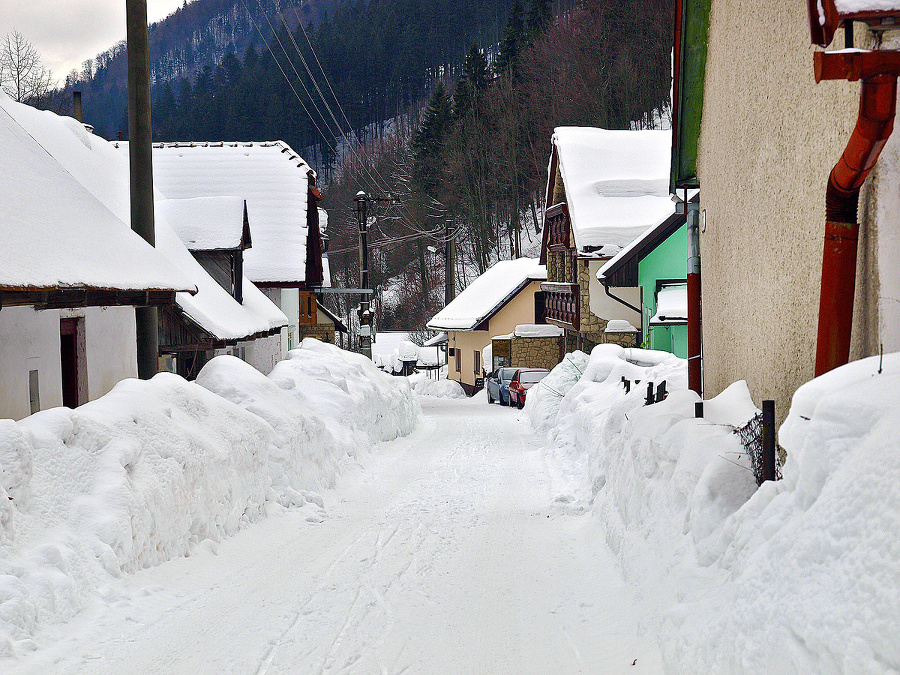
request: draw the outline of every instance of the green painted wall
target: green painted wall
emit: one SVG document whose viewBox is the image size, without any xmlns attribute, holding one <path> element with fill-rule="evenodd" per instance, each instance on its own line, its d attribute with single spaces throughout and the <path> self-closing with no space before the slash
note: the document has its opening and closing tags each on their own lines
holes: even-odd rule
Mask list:
<svg viewBox="0 0 900 675">
<path fill-rule="evenodd" d="M 649 319 L 656 313 L 656 300 L 655 296 L 657 280 L 686 280 L 687 268 L 687 226 L 683 225 L 638 264 L 638 282 L 643 290 L 643 324 L 642 328 L 644 337 L 650 336 L 650 348 L 670 352 L 682 358 L 687 358 L 687 326 L 655 327 L 651 329 L 648 324 Z"/>
</svg>

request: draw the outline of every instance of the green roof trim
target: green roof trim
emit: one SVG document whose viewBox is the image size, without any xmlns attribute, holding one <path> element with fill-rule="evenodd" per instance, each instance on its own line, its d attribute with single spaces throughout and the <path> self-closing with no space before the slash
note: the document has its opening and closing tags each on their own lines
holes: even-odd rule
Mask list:
<svg viewBox="0 0 900 675">
<path fill-rule="evenodd" d="M 673 146 L 671 188 L 699 188 L 696 165 L 703 104 L 711 0 L 680 0 L 676 5 L 676 19 L 677 25 L 675 51 L 676 55 L 673 112 Z"/>
</svg>

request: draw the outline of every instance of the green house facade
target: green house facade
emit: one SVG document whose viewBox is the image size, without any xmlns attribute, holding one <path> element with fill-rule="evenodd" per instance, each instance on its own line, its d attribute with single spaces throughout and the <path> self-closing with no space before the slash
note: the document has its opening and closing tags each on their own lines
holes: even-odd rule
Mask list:
<svg viewBox="0 0 900 675">
<path fill-rule="evenodd" d="M 682 225 L 638 263 L 638 282 L 642 290 L 642 333 L 645 345 L 652 349 L 670 352 L 681 358 L 687 358 L 687 316 L 665 316 L 650 323 L 658 315 L 659 297 L 676 296 L 683 290 L 686 306 L 687 242 L 687 225 Z"/>
</svg>

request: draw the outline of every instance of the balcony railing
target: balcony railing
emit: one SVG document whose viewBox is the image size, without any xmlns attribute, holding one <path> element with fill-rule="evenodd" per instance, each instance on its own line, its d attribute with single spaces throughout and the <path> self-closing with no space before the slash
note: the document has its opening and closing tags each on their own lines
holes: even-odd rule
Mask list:
<svg viewBox="0 0 900 675">
<path fill-rule="evenodd" d="M 571 327 L 578 331 L 580 323 L 580 288 L 578 284 L 570 284 L 545 282 L 541 284 L 541 289 L 544 293 L 545 303 L 545 320 Z"/>
<path fill-rule="evenodd" d="M 548 229 L 548 248 L 552 251 L 567 249 L 570 241 L 569 234 L 569 215 L 566 202 L 552 205 L 546 212 L 545 221 L 545 225 Z"/>
</svg>

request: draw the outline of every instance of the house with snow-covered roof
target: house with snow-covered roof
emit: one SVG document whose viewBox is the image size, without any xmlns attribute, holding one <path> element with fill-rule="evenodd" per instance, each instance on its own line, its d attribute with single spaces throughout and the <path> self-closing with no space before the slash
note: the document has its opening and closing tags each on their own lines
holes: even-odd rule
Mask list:
<svg viewBox="0 0 900 675">
<path fill-rule="evenodd" d="M 514 260 L 499 261 L 477 278 L 427 323 L 427 329 L 447 332 L 448 358 L 448 378 L 459 382 L 470 396 L 483 382 L 484 373 L 494 369 L 493 363 L 483 363 L 482 350 L 491 343 L 492 336 L 513 333 L 517 325 L 542 323 L 544 311 L 541 284 L 547 277 L 546 267 L 537 259 L 522 258 Z"/>
<path fill-rule="evenodd" d="M 0 231 L 4 243 L 0 254 L 0 417 L 19 419 L 49 407 L 76 406 L 104 395 L 120 380 L 137 376 L 136 336 L 134 306 L 172 307 L 178 292 L 189 295 L 197 290 L 191 279 L 128 227 L 127 221 L 77 179 L 84 169 L 59 162 L 57 147 L 79 148 L 85 155 L 104 141 L 90 134 L 79 121 L 15 103 L 0 91 L 0 154 L 6 162 L 0 176 Z"/>
<path fill-rule="evenodd" d="M 289 322 L 282 335 L 282 349 L 284 354 L 307 335 L 306 326 L 315 333 L 316 319 L 314 290 L 327 281 L 323 264 L 324 245 L 321 235 L 319 202 L 321 198 L 316 186 L 316 173 L 301 157 L 282 141 L 259 142 L 198 142 L 153 144 L 154 184 L 165 197 L 178 200 L 202 197 L 236 197 L 245 201 L 253 235 L 253 246 L 244 253 L 244 274 L 270 298 L 287 315 Z"/>
<path fill-rule="evenodd" d="M 679 202 L 676 212 L 657 225 L 647 230 L 603 265 L 597 273 L 597 278 L 601 286 L 614 292 L 619 288 L 640 288 L 642 314 L 641 323 L 634 327 L 612 325 L 613 330 L 632 330 L 641 335 L 641 341 L 652 349 L 670 352 L 681 358 L 688 358 L 687 315 L 687 229 L 685 207 Z M 695 190 L 688 193 L 689 202 L 699 202 L 699 193 Z M 606 332 L 611 331 L 608 324 Z"/>
<path fill-rule="evenodd" d="M 165 207 L 163 197 L 157 193 L 155 203 L 155 226 L 156 250 L 187 279 L 191 293 L 176 292 L 173 304 L 161 307 L 159 313 L 160 356 L 164 357 L 162 367 L 189 377 L 197 372 L 205 360 L 224 348 L 235 350 L 258 369 L 268 372 L 281 357 L 280 330 L 288 321 L 280 310 L 246 279 L 242 279 L 243 298 L 240 302 L 233 297 L 231 285 L 224 289 L 190 253 L 170 224 L 171 220 L 188 220 L 178 225 L 187 238 L 205 238 L 210 236 L 209 220 L 225 221 L 229 239 L 204 241 L 206 246 L 232 246 L 234 240 L 244 237 L 243 204 L 225 200 L 210 203 Z M 127 155 L 105 140 L 90 134 L 78 137 L 60 131 L 66 119 L 55 116 L 49 120 L 56 122 L 30 131 L 40 142 L 42 147 L 79 183 L 123 223 L 130 223 L 129 161 Z M 259 339 L 268 339 L 268 344 L 259 343 Z"/>
<path fill-rule="evenodd" d="M 600 268 L 644 233 L 675 215 L 675 203 L 670 199 L 669 180 L 671 133 L 666 131 L 613 131 L 595 128 L 560 127 L 554 130 L 546 195 L 541 260 L 547 267 L 547 280 L 541 287 L 545 294 L 546 320 L 566 330 L 567 350 L 578 348 L 589 351 L 596 344 L 610 342 L 631 345 L 637 340 L 635 332 L 606 331 L 609 321 L 624 322 L 640 328 L 642 319 L 641 290 L 637 284 L 612 288 L 601 285 L 596 276 Z"/>
</svg>

